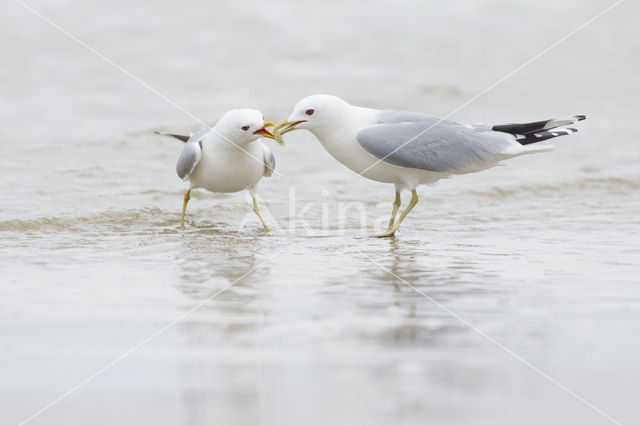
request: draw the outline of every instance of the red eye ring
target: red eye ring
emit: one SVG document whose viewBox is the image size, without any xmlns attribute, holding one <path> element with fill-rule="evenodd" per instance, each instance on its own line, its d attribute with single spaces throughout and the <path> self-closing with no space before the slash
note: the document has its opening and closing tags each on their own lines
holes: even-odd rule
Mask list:
<svg viewBox="0 0 640 426">
<path fill-rule="evenodd" d="M 242 125 L 241 130 L 245 131 L 249 130 L 250 126 L 246 125 L 244 126 L 243 127 Z"/>
<path fill-rule="evenodd" d="M 307 109 L 305 112 L 305 114 L 309 116 L 313 115 L 315 111 L 313 110 L 315 109 Z"/>
</svg>

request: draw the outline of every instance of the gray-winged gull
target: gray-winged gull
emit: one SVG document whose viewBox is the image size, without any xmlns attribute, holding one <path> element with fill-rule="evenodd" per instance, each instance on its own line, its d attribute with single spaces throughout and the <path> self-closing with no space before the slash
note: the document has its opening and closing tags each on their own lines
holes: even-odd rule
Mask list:
<svg viewBox="0 0 640 426">
<path fill-rule="evenodd" d="M 179 177 L 190 182 L 190 188 L 185 192 L 180 227 L 184 229 L 184 218 L 191 191 L 197 188 L 202 188 L 212 192 L 231 193 L 246 189 L 250 192 L 253 202 L 253 209 L 268 233 L 270 229 L 262 217 L 256 200 L 255 187 L 263 176 L 271 176 L 275 168 L 275 157 L 266 145 L 257 140 L 262 137 L 275 138 L 266 128 L 275 124 L 269 122 L 265 123 L 261 112 L 254 109 L 237 109 L 226 112 L 213 128 L 207 128 L 189 136 L 161 133 L 165 135 L 174 137 L 186 143 L 176 165 L 176 171 Z"/>
<path fill-rule="evenodd" d="M 375 109 L 354 106 L 337 97 L 328 95 L 314 95 L 305 98 L 297 103 L 288 119 L 274 128 L 275 140 L 281 140 L 283 134 L 296 129 L 305 129 L 311 132 L 334 158 L 355 172 L 371 180 L 395 184 L 395 201 L 387 230 L 378 236 L 393 236 L 402 222 L 418 201 L 416 186 L 433 182 L 451 175 L 475 172 L 489 168 L 506 159 L 522 155 L 554 149 L 550 144 L 531 145 L 557 136 L 568 135 L 578 130 L 570 128 L 557 129 L 584 119 L 581 114 L 565 120 L 546 120 L 521 124 L 485 125 L 466 125 L 414 112 Z M 410 190 L 413 196 L 405 211 L 395 220 L 401 203 L 400 194 L 402 190 Z"/>
</svg>

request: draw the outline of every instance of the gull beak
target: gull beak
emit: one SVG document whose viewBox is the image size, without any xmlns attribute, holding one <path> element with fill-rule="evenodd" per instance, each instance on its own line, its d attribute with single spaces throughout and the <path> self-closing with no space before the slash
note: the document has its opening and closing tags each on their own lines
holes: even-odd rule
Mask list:
<svg viewBox="0 0 640 426">
<path fill-rule="evenodd" d="M 284 134 L 295 129 L 295 127 L 302 123 L 306 122 L 306 120 L 304 120 L 293 122 L 289 122 L 285 120 L 285 121 L 281 123 L 274 127 L 274 132 L 277 132 L 283 135 Z"/>
<path fill-rule="evenodd" d="M 295 127 L 302 123 L 307 122 L 304 120 L 293 122 L 289 122 L 286 120 L 274 127 L 273 132 L 274 139 L 284 147 L 284 141 L 282 137 L 284 134 L 295 129 Z"/>
<path fill-rule="evenodd" d="M 261 136 L 266 138 L 275 139 L 274 135 L 269 131 L 265 128 L 268 127 L 274 127 L 275 125 L 274 123 L 270 122 L 265 122 L 262 128 L 259 129 L 253 132 L 253 134 Z"/>
</svg>

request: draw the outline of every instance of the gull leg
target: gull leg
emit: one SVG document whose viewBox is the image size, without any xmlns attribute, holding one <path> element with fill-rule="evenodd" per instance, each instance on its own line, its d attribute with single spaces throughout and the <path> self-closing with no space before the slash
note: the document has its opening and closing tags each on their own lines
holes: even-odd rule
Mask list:
<svg viewBox="0 0 640 426">
<path fill-rule="evenodd" d="M 409 204 L 405 210 L 401 215 L 398 221 L 394 224 L 393 228 L 393 232 L 397 231 L 399 228 L 404 219 L 406 218 L 409 213 L 417 204 L 419 200 L 416 189 L 412 190 L 412 197 Z"/>
<path fill-rule="evenodd" d="M 256 198 L 254 190 L 250 190 L 250 193 L 252 197 L 253 203 L 253 210 L 258 217 L 262 223 L 264 227 L 266 232 L 270 232 L 271 230 L 266 223 L 262 217 L 260 211 Z"/>
<path fill-rule="evenodd" d="M 401 199 L 400 192 L 396 191 L 395 195 L 395 199 L 393 205 L 393 207 L 389 223 L 386 231 L 380 234 L 375 235 L 374 237 L 385 237 L 392 236 L 393 234 L 392 230 L 399 208 L 401 204 Z"/>
<path fill-rule="evenodd" d="M 182 213 L 179 226 L 180 229 L 185 229 L 184 223 L 184 219 L 186 211 L 187 205 L 190 199 L 190 195 L 191 189 L 190 189 L 185 192 Z"/>
<path fill-rule="evenodd" d="M 398 212 L 401 205 L 401 197 L 400 192 L 396 191 L 395 195 L 395 199 L 393 205 L 393 207 L 388 227 L 387 231 L 388 230 L 390 230 L 395 222 L 396 217 Z"/>
</svg>

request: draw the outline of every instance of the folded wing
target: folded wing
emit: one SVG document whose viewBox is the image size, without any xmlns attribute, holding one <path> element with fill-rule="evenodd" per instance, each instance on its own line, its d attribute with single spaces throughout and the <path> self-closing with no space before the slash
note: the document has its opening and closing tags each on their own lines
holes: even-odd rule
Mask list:
<svg viewBox="0 0 640 426">
<path fill-rule="evenodd" d="M 275 170 L 276 164 L 275 156 L 271 151 L 266 145 L 262 144 L 263 152 L 263 160 L 265 168 L 264 169 L 264 175 L 262 176 L 269 177 L 272 175 Z"/>
<path fill-rule="evenodd" d="M 178 159 L 176 167 L 176 171 L 179 177 L 184 180 L 188 178 L 196 167 L 201 159 L 202 147 L 202 141 L 211 131 L 211 129 L 204 129 L 192 135 L 187 141 L 179 158 Z"/>
<path fill-rule="evenodd" d="M 395 115 L 392 120 L 379 119 L 380 124 L 361 129 L 356 136 L 357 141 L 365 150 L 381 160 L 397 166 L 436 172 L 452 172 L 466 169 L 476 163 L 494 160 L 499 154 L 516 155 L 522 150 L 512 134 L 490 131 L 481 131 L 453 122 L 410 112 L 412 120 L 403 122 L 401 116 Z M 397 110 L 393 114 L 400 114 Z M 388 110 L 382 113 L 389 114 Z"/>
</svg>

